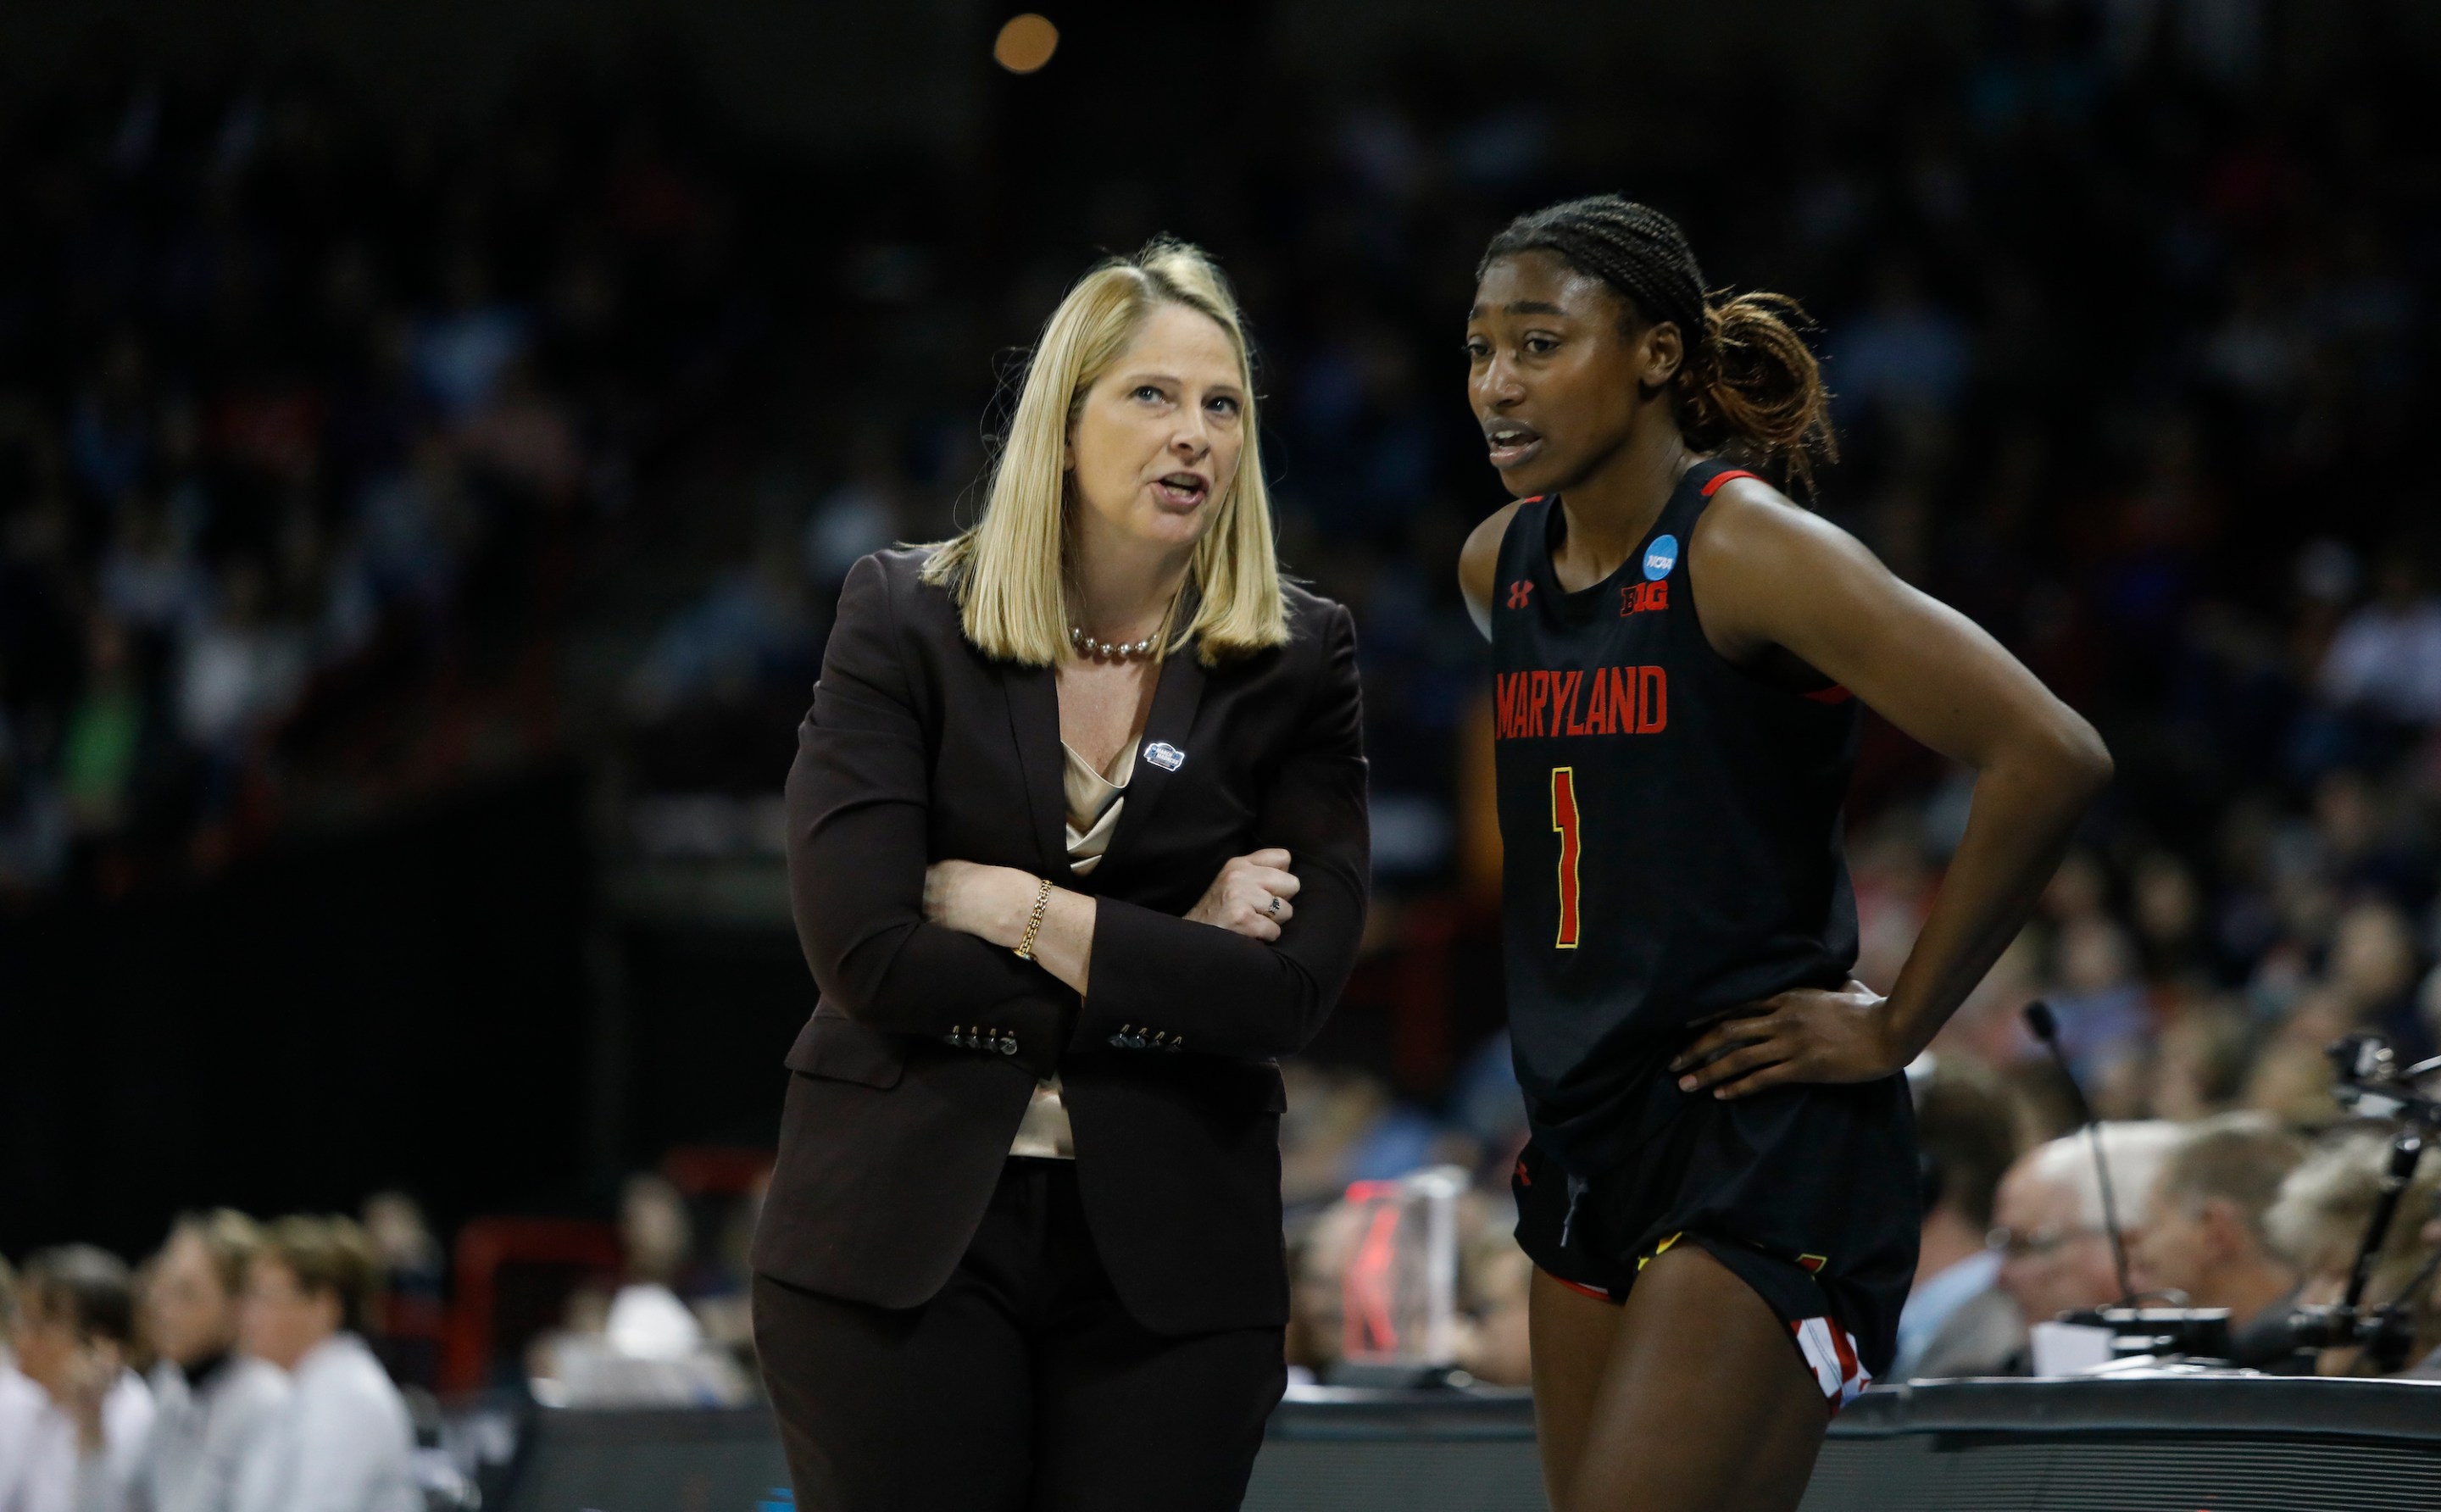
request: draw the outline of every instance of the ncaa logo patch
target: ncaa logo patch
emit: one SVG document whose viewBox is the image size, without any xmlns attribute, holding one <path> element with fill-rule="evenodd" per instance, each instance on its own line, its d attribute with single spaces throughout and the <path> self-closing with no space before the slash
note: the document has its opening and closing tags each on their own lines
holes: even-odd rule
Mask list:
<svg viewBox="0 0 2441 1512">
<path fill-rule="evenodd" d="M 1146 760 L 1166 770 L 1175 772 L 1183 765 L 1184 754 L 1181 749 L 1167 743 L 1156 741 L 1146 746 L 1142 753 Z"/>
<path fill-rule="evenodd" d="M 1664 534 L 1652 543 L 1643 559 L 1642 568 L 1644 577 L 1649 581 L 1657 581 L 1667 577 L 1673 568 L 1678 557 L 1679 546 L 1674 536 Z"/>
</svg>

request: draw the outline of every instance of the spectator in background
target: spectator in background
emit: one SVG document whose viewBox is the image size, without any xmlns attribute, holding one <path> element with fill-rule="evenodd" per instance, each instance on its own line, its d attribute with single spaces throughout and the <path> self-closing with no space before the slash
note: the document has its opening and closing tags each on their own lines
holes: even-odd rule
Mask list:
<svg viewBox="0 0 2441 1512">
<path fill-rule="evenodd" d="M 5 708 L 0 708 L 0 897 L 47 887 L 61 872 L 70 836 L 67 811 L 39 759 L 39 753 L 21 725 L 10 720 Z"/>
<path fill-rule="evenodd" d="M 182 733 L 198 747 L 233 763 L 260 726 L 284 709 L 303 681 L 307 668 L 303 639 L 294 627 L 274 620 L 268 611 L 266 576 L 258 564 L 239 561 L 223 572 L 216 609 L 188 642 L 178 675 L 178 715 Z"/>
<path fill-rule="evenodd" d="M 537 1339 L 528 1352 L 530 1385 L 537 1398 L 555 1407 L 713 1406 L 737 1405 L 752 1399 L 752 1386 L 727 1347 L 710 1341 L 701 1317 L 679 1294 L 695 1253 L 695 1226 L 685 1198 L 672 1182 L 658 1175 L 640 1172 L 623 1187 L 620 1218 L 625 1274 L 616 1292 L 606 1298 L 598 1288 L 585 1287 L 570 1299 L 563 1329 Z M 751 1316 L 741 1302 L 739 1322 L 750 1341 Z"/>
<path fill-rule="evenodd" d="M 1459 1302 L 1467 1319 L 1460 1335 L 1459 1364 L 1478 1380 L 1494 1385 L 1531 1385 L 1528 1302 L 1531 1262 L 1514 1240 L 1514 1200 L 1496 1187 L 1469 1193 L 1459 1203 Z"/>
<path fill-rule="evenodd" d="M 674 1288 L 689 1262 L 693 1245 L 693 1226 L 682 1197 L 671 1183 L 657 1175 L 642 1174 L 630 1178 L 623 1193 L 620 1226 L 628 1276 L 610 1303 L 605 1331 L 610 1344 L 618 1353 L 640 1359 L 676 1360 L 690 1358 L 704 1346 L 702 1327 Z"/>
<path fill-rule="evenodd" d="M 96 584 L 101 611 L 136 633 L 164 637 L 182 634 L 193 626 L 208 606 L 208 593 L 200 567 L 180 538 L 168 509 L 154 503 L 139 503 L 119 514 L 113 546 L 96 568 Z"/>
<path fill-rule="evenodd" d="M 63 1512 L 120 1503 L 127 1495 L 155 1413 L 150 1392 L 126 1363 L 134 1330 L 132 1278 L 123 1261 L 91 1246 L 66 1246 L 36 1252 L 24 1269 L 16 1345 L 21 1369 L 46 1396 L 31 1426 L 13 1500 L 0 1504 L 0 1512 Z"/>
<path fill-rule="evenodd" d="M 677 613 L 661 630 L 629 683 L 630 710 L 642 718 L 658 718 L 687 703 L 706 699 L 734 699 L 779 677 L 813 673 L 819 660 L 799 554 L 785 538 L 767 537 L 750 561 L 723 574 L 696 603 Z"/>
<path fill-rule="evenodd" d="M 2353 903 L 2335 922 L 2323 981 L 2338 1010 L 2348 1016 L 2350 1027 L 2362 1026 L 2383 1034 L 2405 1064 L 2423 1059 L 2430 1053 L 2432 1041 L 2414 1000 L 2421 966 L 2414 925 L 2395 903 L 2376 896 Z"/>
<path fill-rule="evenodd" d="M 493 297 L 491 272 L 478 247 L 461 244 L 447 259 L 443 279 L 449 307 L 420 321 L 413 333 L 410 362 L 423 397 L 451 424 L 473 423 L 489 410 L 503 378 L 531 344 L 531 321 L 522 310 Z"/>
<path fill-rule="evenodd" d="M 2113 919 L 2097 912 L 2067 920 L 2061 927 L 2056 948 L 2058 981 L 2050 998 L 2059 1024 L 2060 1044 L 2081 1084 L 2093 1090 L 2095 1102 L 2110 1116 L 2126 1115 L 2126 1071 L 2138 1059 L 2152 1021 L 2129 934 Z"/>
<path fill-rule="evenodd" d="M 41 1418 L 45 1401 L 42 1390 L 17 1369 L 13 1348 L 16 1316 L 14 1273 L 4 1258 L 0 1258 L 0 1508 L 12 1508 L 21 1503 L 20 1488 L 35 1427 Z"/>
<path fill-rule="evenodd" d="M 2210 1116 L 2233 1105 L 2244 1089 L 2244 1080 L 2251 1067 L 2255 1027 L 2242 1005 L 2225 1000 L 2209 999 L 2191 1004 L 2161 1031 L 2150 1063 L 2152 1113 L 2176 1121 L 2190 1122 Z"/>
<path fill-rule="evenodd" d="M 2389 1159 L 2390 1126 L 2360 1123 L 2331 1133 L 2287 1177 L 2263 1223 L 2273 1244 L 2304 1275 L 2295 1299 L 2301 1305 L 2331 1304 L 2342 1299 L 2383 1182 Z M 2441 1161 L 2420 1161 L 2415 1179 L 2403 1195 L 2374 1268 L 2363 1300 L 2367 1306 L 2380 1306 L 2397 1298 L 2441 1236 L 2428 1233 L 2441 1195 Z M 2419 1329 L 2409 1359 L 2429 1355 L 2441 1345 L 2441 1314 L 2428 1297 L 2418 1315 Z M 2321 1351 L 2314 1371 L 2323 1376 L 2360 1375 L 2362 1350 L 2352 1346 Z"/>
<path fill-rule="evenodd" d="M 888 445 L 888 433 L 877 426 L 859 427 L 855 438 L 853 472 L 818 500 L 802 529 L 801 547 L 807 580 L 834 595 L 855 561 L 901 538 L 909 511 L 904 498 L 908 489 Z"/>
<path fill-rule="evenodd" d="M 404 1386 L 431 1389 L 438 1380 L 443 1312 L 444 1266 L 441 1244 L 432 1233 L 421 1205 L 405 1191 L 385 1190 L 367 1197 L 360 1215 L 375 1262 L 377 1284 L 376 1305 L 370 1316 L 372 1343 L 393 1379 Z"/>
<path fill-rule="evenodd" d="M 157 1411 L 153 1431 L 135 1478 L 129 1512 L 228 1512 L 233 1507 L 239 1471 L 288 1400 L 290 1385 L 278 1367 L 237 1350 L 239 1302 L 262 1236 L 258 1226 L 241 1213 L 221 1210 L 180 1216 L 154 1265 L 146 1295 L 151 1338 L 162 1356 L 150 1375 Z"/>
<path fill-rule="evenodd" d="M 2090 1136 L 2084 1129 L 2043 1143 L 2018 1159 L 2001 1181 L 1996 1198 L 1994 1242 L 2003 1254 L 1997 1282 L 2016 1302 L 2028 1323 L 2050 1321 L 2066 1311 L 2106 1305 L 2122 1296 Z M 2177 1126 L 2161 1121 L 2105 1123 L 2096 1126 L 2117 1212 L 2123 1225 L 2131 1215 L 2128 1205 L 2150 1189 L 2165 1155 L 2180 1135 Z"/>
<path fill-rule="evenodd" d="M 59 756 L 61 795 L 75 827 L 87 832 L 116 830 L 124 820 L 145 731 L 145 708 L 126 631 L 107 615 L 96 615 L 90 627 L 85 689 L 69 714 Z"/>
<path fill-rule="evenodd" d="M 2018 1151 L 2012 1112 L 1990 1076 L 1961 1057 L 1942 1058 L 1915 1093 L 1916 1124 L 1926 1188 L 1916 1279 L 1900 1319 L 1891 1379 L 2002 1375 L 2026 1345 L 2026 1323 L 2015 1301 L 1998 1286 L 2003 1252 L 1988 1246 L 1997 1189 Z"/>
<path fill-rule="evenodd" d="M 2402 552 L 2387 557 L 2378 569 L 2376 597 L 2350 615 L 2340 626 L 2323 657 L 2317 678 L 2319 693 L 2336 708 L 2406 725 L 2441 725 L 2441 600 L 2424 590 L 2416 562 Z"/>
<path fill-rule="evenodd" d="M 1971 371 L 1972 349 L 1968 334 L 1955 316 L 1926 297 L 1918 271 L 1905 259 L 1892 259 L 1879 268 L 1872 300 L 1832 344 L 1833 370 L 1838 374 L 1837 405 L 1852 414 L 1881 405 L 1908 414 L 1944 411 L 1951 407 Z"/>
<path fill-rule="evenodd" d="M 2188 1306 L 2228 1308 L 2236 1362 L 2271 1369 L 2296 1354 L 2286 1343 L 2286 1323 L 2300 1285 L 2297 1269 L 2270 1247 L 2263 1218 L 2305 1151 L 2304 1142 L 2263 1115 L 2238 1113 L 2193 1125 L 2164 1159 L 2158 1179 L 2138 1208 L 2129 1235 L 2131 1275 L 2139 1293 L 2183 1292 Z"/>
<path fill-rule="evenodd" d="M 359 1334 L 373 1278 L 371 1248 L 360 1227 L 346 1216 L 290 1216 L 271 1225 L 251 1263 L 240 1318 L 244 1347 L 290 1374 L 292 1394 L 240 1471 L 236 1505 L 243 1512 L 421 1512 L 423 1501 L 412 1476 L 413 1431 L 406 1404 Z"/>
</svg>

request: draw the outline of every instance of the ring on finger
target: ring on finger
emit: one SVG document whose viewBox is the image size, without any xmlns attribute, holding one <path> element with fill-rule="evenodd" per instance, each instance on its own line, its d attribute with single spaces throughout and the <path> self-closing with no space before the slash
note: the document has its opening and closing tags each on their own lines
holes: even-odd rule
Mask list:
<svg viewBox="0 0 2441 1512">
<path fill-rule="evenodd" d="M 1268 914 L 1275 919 L 1277 918 L 1282 899 L 1275 895 L 1270 899 L 1265 910 Z"/>
</svg>

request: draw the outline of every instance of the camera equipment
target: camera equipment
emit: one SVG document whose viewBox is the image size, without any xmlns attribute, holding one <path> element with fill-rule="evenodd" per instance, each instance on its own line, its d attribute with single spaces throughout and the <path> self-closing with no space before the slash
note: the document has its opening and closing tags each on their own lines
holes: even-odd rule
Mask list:
<svg viewBox="0 0 2441 1512">
<path fill-rule="evenodd" d="M 2325 1050 L 2338 1076 L 2333 1096 L 2360 1116 L 2397 1121 L 2376 1201 L 2341 1303 L 2299 1308 L 2289 1319 L 2289 1337 L 2298 1349 L 2362 1345 L 2367 1364 L 2376 1373 L 2389 1373 L 2403 1366 L 2414 1338 L 2416 1312 L 2441 1263 L 2441 1249 L 2427 1260 L 2408 1285 L 2384 1305 L 2367 1310 L 2363 1298 L 2405 1193 L 2427 1147 L 2441 1131 L 2441 1102 L 2423 1094 L 2418 1083 L 2441 1071 L 2441 1056 L 2399 1070 L 2393 1050 L 2380 1035 L 2360 1032 L 2343 1036 Z"/>
<path fill-rule="evenodd" d="M 2194 1364 L 2227 1364 L 2234 1362 L 2230 1311 L 2226 1308 L 2203 1308 L 2127 1305 L 2070 1311 L 2062 1316 L 2061 1322 L 2111 1330 L 2111 1355 L 2121 1359 L 2138 1357 L 2174 1358 Z"/>
</svg>

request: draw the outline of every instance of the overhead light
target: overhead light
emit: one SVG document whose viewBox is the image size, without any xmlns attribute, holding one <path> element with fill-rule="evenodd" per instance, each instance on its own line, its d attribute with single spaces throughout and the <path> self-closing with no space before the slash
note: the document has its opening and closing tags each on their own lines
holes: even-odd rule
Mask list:
<svg viewBox="0 0 2441 1512">
<path fill-rule="evenodd" d="M 1012 17 L 1000 29 L 993 47 L 993 57 L 1000 65 L 1013 73 L 1022 75 L 1038 71 L 1049 63 L 1057 48 L 1059 39 L 1058 28 L 1043 15 L 1028 12 Z"/>
</svg>

